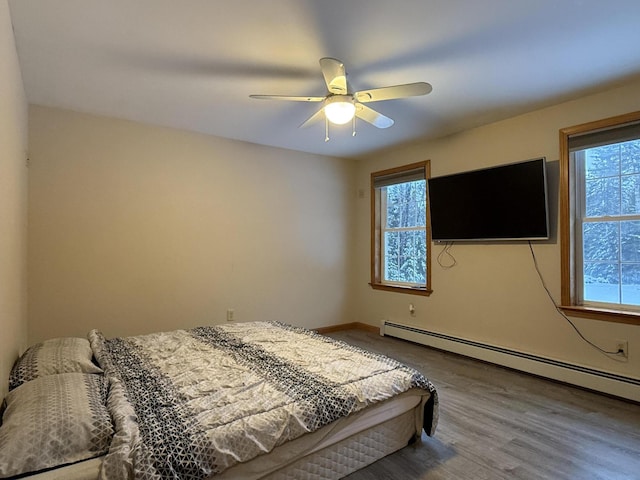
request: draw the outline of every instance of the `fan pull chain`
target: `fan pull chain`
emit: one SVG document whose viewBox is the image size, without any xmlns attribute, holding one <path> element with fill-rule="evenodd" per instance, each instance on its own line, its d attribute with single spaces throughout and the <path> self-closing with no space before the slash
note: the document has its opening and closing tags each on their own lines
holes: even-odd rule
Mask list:
<svg viewBox="0 0 640 480">
<path fill-rule="evenodd" d="M 325 142 L 327 142 L 330 140 L 329 135 L 329 122 L 327 117 L 325 115 Z"/>
<path fill-rule="evenodd" d="M 356 126 L 356 116 L 354 115 L 352 119 L 352 137 L 354 137 L 357 135 Z"/>
</svg>

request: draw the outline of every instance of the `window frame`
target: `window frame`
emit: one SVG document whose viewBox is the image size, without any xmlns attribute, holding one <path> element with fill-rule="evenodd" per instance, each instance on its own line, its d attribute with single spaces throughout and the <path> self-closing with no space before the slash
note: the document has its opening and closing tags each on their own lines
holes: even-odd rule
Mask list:
<svg viewBox="0 0 640 480">
<path fill-rule="evenodd" d="M 575 167 L 572 163 L 569 142 L 571 137 L 588 134 L 604 130 L 614 130 L 632 123 L 640 123 L 640 111 L 560 129 L 559 134 L 560 158 L 560 232 L 561 254 L 561 309 L 567 314 L 576 317 L 627 324 L 640 325 L 640 311 L 620 308 L 610 305 L 603 306 L 589 305 L 583 305 L 577 289 L 582 287 L 581 273 L 577 272 L 576 263 L 577 255 L 581 255 L 576 248 L 582 245 L 580 237 L 582 232 L 577 232 L 575 217 L 577 211 L 584 206 L 579 205 L 576 196 L 576 181 L 585 181 L 577 176 Z"/>
<path fill-rule="evenodd" d="M 369 284 L 373 289 L 417 295 L 428 296 L 432 293 L 431 286 L 431 240 L 430 215 L 428 204 L 426 206 L 426 224 L 424 228 L 426 236 L 426 283 L 424 287 L 395 283 L 387 283 L 383 281 L 384 275 L 384 249 L 382 213 L 385 209 L 383 208 L 386 200 L 382 200 L 381 189 L 374 187 L 375 178 L 391 175 L 400 175 L 404 172 L 423 168 L 425 173 L 425 180 L 430 179 L 430 159 L 420 162 L 371 173 L 370 180 L 371 218 L 371 280 Z M 427 189 L 426 180 L 424 189 Z"/>
</svg>

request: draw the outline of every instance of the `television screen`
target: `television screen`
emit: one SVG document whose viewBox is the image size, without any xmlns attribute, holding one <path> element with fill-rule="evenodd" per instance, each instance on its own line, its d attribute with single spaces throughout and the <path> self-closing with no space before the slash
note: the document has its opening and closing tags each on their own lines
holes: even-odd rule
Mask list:
<svg viewBox="0 0 640 480">
<path fill-rule="evenodd" d="M 433 241 L 476 241 L 549 239 L 547 203 L 545 157 L 533 160 L 428 179 L 428 189 L 432 237 Z"/>
</svg>

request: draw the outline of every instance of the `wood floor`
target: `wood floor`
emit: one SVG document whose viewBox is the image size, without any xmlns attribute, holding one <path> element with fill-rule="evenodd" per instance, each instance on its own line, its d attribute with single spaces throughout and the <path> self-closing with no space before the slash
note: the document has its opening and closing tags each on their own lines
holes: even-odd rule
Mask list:
<svg viewBox="0 0 640 480">
<path fill-rule="evenodd" d="M 435 437 L 423 435 L 423 440 L 346 477 L 350 480 L 475 480 L 479 479 L 496 480 L 506 479 L 597 480 L 640 479 L 640 405 L 561 384 L 404 341 L 358 330 L 329 333 L 329 336 L 393 357 L 423 372 L 437 386 L 440 402 L 440 418 Z"/>
</svg>

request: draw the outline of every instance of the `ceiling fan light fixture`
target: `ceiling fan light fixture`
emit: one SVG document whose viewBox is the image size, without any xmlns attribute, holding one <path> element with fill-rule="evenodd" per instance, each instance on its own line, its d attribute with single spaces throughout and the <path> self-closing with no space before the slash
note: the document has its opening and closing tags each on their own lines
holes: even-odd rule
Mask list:
<svg viewBox="0 0 640 480">
<path fill-rule="evenodd" d="M 327 98 L 325 101 L 324 111 L 327 118 L 332 124 L 342 125 L 347 123 L 352 120 L 355 114 L 356 107 L 352 96 L 346 95 L 334 95 Z"/>
<path fill-rule="evenodd" d="M 328 92 L 325 96 L 254 95 L 250 95 L 251 98 L 281 100 L 303 102 L 323 102 L 322 108 L 318 110 L 299 126 L 304 127 L 323 118 L 328 135 L 329 123 L 340 125 L 353 121 L 353 132 L 355 136 L 355 116 L 379 129 L 390 128 L 395 123 L 392 119 L 367 106 L 368 103 L 425 95 L 432 91 L 432 86 L 425 82 L 417 82 L 376 88 L 351 92 L 347 80 L 347 75 L 344 64 L 339 60 L 329 57 L 320 58 L 320 66 Z"/>
</svg>

